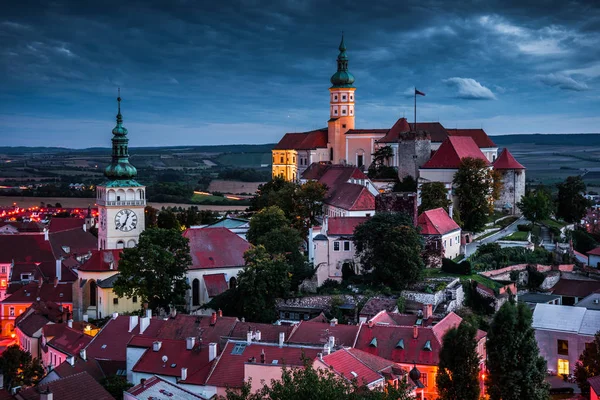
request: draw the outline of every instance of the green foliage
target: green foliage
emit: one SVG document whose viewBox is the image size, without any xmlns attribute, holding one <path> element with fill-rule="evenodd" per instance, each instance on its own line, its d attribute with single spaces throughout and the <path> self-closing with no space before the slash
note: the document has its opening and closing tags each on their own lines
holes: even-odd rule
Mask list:
<svg viewBox="0 0 600 400">
<path fill-rule="evenodd" d="M 188 239 L 182 236 L 180 231 L 172 229 L 150 228 L 141 233 L 138 245 L 133 248 L 125 248 L 121 255 L 119 263 L 119 276 L 114 284 L 114 292 L 120 297 L 127 297 L 138 296 L 145 302 L 149 302 L 151 308 L 162 307 L 167 307 L 171 304 L 177 306 L 185 304 L 185 293 L 188 288 L 186 277 L 186 271 L 192 263 L 189 246 Z"/>
<path fill-rule="evenodd" d="M 567 222 L 571 223 L 579 221 L 584 217 L 588 207 L 590 206 L 590 202 L 584 197 L 586 186 L 583 180 L 580 176 L 569 176 L 564 182 L 557 184 L 558 190 L 557 205 L 556 216 L 563 219 Z"/>
<path fill-rule="evenodd" d="M 493 211 L 490 206 L 492 206 L 490 193 L 494 190 L 494 177 L 486 164 L 483 160 L 468 157 L 463 159 L 459 168 L 454 177 L 453 182 L 455 189 L 454 193 L 457 197 L 459 201 L 459 209 L 464 229 L 470 231 L 477 232 L 482 231 L 487 221 L 488 215 Z"/>
<path fill-rule="evenodd" d="M 179 231 L 181 230 L 181 226 L 178 219 L 176 214 L 170 209 L 162 210 L 158 213 L 157 221 L 157 227 L 161 229 L 171 229 Z"/>
<path fill-rule="evenodd" d="M 397 213 L 376 213 L 373 217 L 356 228 L 354 234 L 354 244 L 363 269 L 372 275 L 374 282 L 388 286 L 394 289 L 400 289 L 419 280 L 423 273 L 424 265 L 421 255 L 423 248 L 423 242 L 421 237 L 406 215 Z"/>
<path fill-rule="evenodd" d="M 415 193 L 417 190 L 417 183 L 414 178 L 410 175 L 408 175 L 402 179 L 402 181 L 397 182 L 393 189 L 393 192 L 408 192 Z"/>
<path fill-rule="evenodd" d="M 531 232 L 533 228 L 533 225 L 531 224 L 518 224 L 517 227 L 518 231 L 523 232 Z"/>
<path fill-rule="evenodd" d="M 444 335 L 439 357 L 439 366 L 438 373 L 436 377 L 436 384 L 438 391 L 439 400 L 478 400 L 480 395 L 479 374 L 479 368 L 480 358 L 476 351 L 477 345 L 475 338 L 477 329 L 464 321 L 456 328 L 452 328 Z"/>
<path fill-rule="evenodd" d="M 532 290 L 537 289 L 538 289 L 545 279 L 545 275 L 537 270 L 534 265 L 528 265 L 526 271 L 527 269 L 528 275 L 528 280 L 527 287 Z"/>
<path fill-rule="evenodd" d="M 31 386 L 35 385 L 41 380 L 45 373 L 44 369 L 38 358 L 33 359 L 30 353 L 20 349 L 19 345 L 14 344 L 6 348 L 0 357 L 0 370 L 3 374 L 5 387 L 10 388 L 17 386 Z"/>
<path fill-rule="evenodd" d="M 521 210 L 523 216 L 534 224 L 539 221 L 549 218 L 552 212 L 552 206 L 553 206 L 550 195 L 544 190 L 538 190 L 534 191 L 528 191 L 521 199 L 521 201 L 517 203 L 517 207 Z"/>
<path fill-rule="evenodd" d="M 228 168 L 219 172 L 219 179 L 249 182 L 263 182 L 268 181 L 271 177 L 271 170 L 269 169 L 236 168 Z"/>
<path fill-rule="evenodd" d="M 477 288 L 478 282 L 475 280 L 463 281 L 463 289 L 465 297 L 464 303 L 475 313 L 479 315 L 491 315 L 495 312 L 494 305 L 495 299 L 491 297 L 484 296 L 478 292 Z"/>
<path fill-rule="evenodd" d="M 429 182 L 421 185 L 421 204 L 418 211 L 420 214 L 425 211 L 438 208 L 443 208 L 447 211 L 452 202 L 448 198 L 448 190 L 443 182 Z"/>
<path fill-rule="evenodd" d="M 398 297 L 396 304 L 399 313 L 404 313 L 406 308 L 406 300 L 405 298 L 400 296 L 401 297 Z"/>
<path fill-rule="evenodd" d="M 252 217 L 248 231 L 246 236 L 249 242 L 256 245 L 261 237 L 268 233 L 290 225 L 290 223 L 282 209 L 277 206 L 270 206 L 262 209 Z"/>
<path fill-rule="evenodd" d="M 184 203 L 189 201 L 193 194 L 193 187 L 183 183 L 173 182 L 157 182 L 147 187 L 147 196 L 148 200 L 156 202 L 175 202 Z"/>
<path fill-rule="evenodd" d="M 527 263 L 528 264 L 553 264 L 553 254 L 542 248 L 537 248 L 532 251 L 519 247 L 500 248 L 496 243 L 488 243 L 480 246 L 475 254 L 472 255 L 469 259 L 474 270 L 477 271 L 487 271 L 502 268 L 510 265 Z"/>
<path fill-rule="evenodd" d="M 471 269 L 471 265 L 469 261 L 465 260 L 460 263 L 457 263 L 452 260 L 447 258 L 442 258 L 442 271 L 449 273 L 457 274 L 462 275 L 469 275 L 472 273 Z"/>
<path fill-rule="evenodd" d="M 100 383 L 113 397 L 114 399 L 119 400 L 123 400 L 123 392 L 134 386 L 133 384 L 127 381 L 126 377 L 115 375 L 111 375 L 113 376 L 108 376 L 102 379 Z"/>
<path fill-rule="evenodd" d="M 578 228 L 571 232 L 573 243 L 574 249 L 584 254 L 598 246 L 598 244 L 594 238 L 584 229 Z"/>
<path fill-rule="evenodd" d="M 590 394 L 590 386 L 587 380 L 592 377 L 600 375 L 600 331 L 595 334 L 593 342 L 587 344 L 576 365 L 574 374 L 578 385 L 583 394 Z"/>
<path fill-rule="evenodd" d="M 519 400 L 523 399 L 538 400 L 547 400 L 549 396 L 549 386 L 545 381 L 547 364 L 543 357 L 539 356 L 539 351 L 532 326 L 532 314 L 528 306 L 522 302 L 517 305 L 510 301 L 504 304 L 495 316 L 488 332 L 487 351 L 488 358 L 487 363 L 488 374 L 486 380 L 487 389 L 491 400 Z"/>
<path fill-rule="evenodd" d="M 145 227 L 146 229 L 153 228 L 157 227 L 158 217 L 158 210 L 155 208 L 151 206 L 147 205 L 145 208 L 144 212 L 145 222 Z"/>
<path fill-rule="evenodd" d="M 218 221 L 219 217 L 219 214 L 210 210 L 199 210 L 197 206 L 190 206 L 182 211 L 177 213 L 177 218 L 181 226 L 188 228 L 194 225 L 205 225 L 212 224 Z"/>
</svg>

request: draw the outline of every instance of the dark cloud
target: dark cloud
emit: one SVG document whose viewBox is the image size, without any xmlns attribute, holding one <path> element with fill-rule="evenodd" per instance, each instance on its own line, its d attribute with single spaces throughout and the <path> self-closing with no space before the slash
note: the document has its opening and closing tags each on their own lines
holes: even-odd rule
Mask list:
<svg viewBox="0 0 600 400">
<path fill-rule="evenodd" d="M 557 115 L 557 111 L 592 117 L 600 101 L 586 99 L 588 110 L 578 106 L 577 87 L 595 90 L 599 79 L 600 12 L 597 2 L 559 2 L 549 7 L 547 2 L 499 1 L 406 1 L 400 9 L 396 1 L 361 2 L 351 1 L 254 0 L 210 2 L 185 1 L 57 1 L 47 2 L 19 1 L 4 5 L 0 25 L 0 136 L 16 145 L 23 143 L 48 144 L 42 126 L 53 131 L 54 145 L 108 145 L 116 87 L 122 87 L 125 117 L 129 125 L 133 143 L 142 138 L 146 144 L 185 143 L 209 143 L 216 137 L 225 142 L 276 142 L 280 132 L 323 127 L 328 115 L 328 81 L 334 69 L 341 30 L 345 31 L 351 70 L 357 79 L 357 126 L 389 127 L 403 110 L 411 108 L 411 100 L 402 94 L 407 87 L 418 87 L 427 93 L 419 118 L 438 119 L 450 125 L 480 124 L 487 121 L 490 133 L 505 133 L 506 124 L 495 123 L 497 115 L 510 114 L 516 120 L 534 115 Z M 496 98 L 493 107 L 484 102 L 466 102 L 461 99 Z M 558 89 L 570 89 L 567 97 L 547 99 Z M 32 117 L 45 120 L 43 124 L 33 123 Z M 133 129 L 137 123 L 145 132 Z M 527 105 L 517 106 L 526 97 Z M 215 128 L 227 133 L 219 136 Z"/>
</svg>

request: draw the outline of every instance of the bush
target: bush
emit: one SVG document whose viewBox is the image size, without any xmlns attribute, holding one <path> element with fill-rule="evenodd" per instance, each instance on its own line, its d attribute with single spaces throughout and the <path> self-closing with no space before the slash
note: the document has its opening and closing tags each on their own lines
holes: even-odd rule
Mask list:
<svg viewBox="0 0 600 400">
<path fill-rule="evenodd" d="M 449 273 L 457 274 L 462 275 L 469 275 L 472 273 L 471 264 L 466 260 L 460 263 L 457 263 L 450 259 L 444 258 L 442 260 L 442 271 Z"/>
<path fill-rule="evenodd" d="M 532 224 L 518 224 L 517 227 L 519 231 L 524 232 L 528 232 L 532 231 Z"/>
<path fill-rule="evenodd" d="M 340 283 L 336 281 L 331 279 L 326 279 L 323 283 L 316 291 L 320 294 L 334 294 L 338 293 L 341 288 L 341 284 Z"/>
</svg>

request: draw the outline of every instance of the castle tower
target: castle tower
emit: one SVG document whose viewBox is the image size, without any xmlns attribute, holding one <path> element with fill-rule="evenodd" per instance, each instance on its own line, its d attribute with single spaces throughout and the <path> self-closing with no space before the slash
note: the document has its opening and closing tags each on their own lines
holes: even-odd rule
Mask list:
<svg viewBox="0 0 600 400">
<path fill-rule="evenodd" d="M 355 96 L 354 77 L 348 70 L 348 57 L 346 53 L 346 48 L 343 35 L 339 48 L 340 53 L 337 58 L 337 71 L 330 79 L 332 85 L 329 89 L 330 93 L 330 119 L 328 123 L 328 146 L 330 149 L 330 161 L 335 164 L 344 164 L 347 160 L 345 139 L 344 135 L 350 129 L 354 129 L 355 125 Z"/>
<path fill-rule="evenodd" d="M 498 210 L 508 210 L 511 214 L 520 215 L 521 211 L 518 209 L 517 204 L 525 194 L 525 167 L 516 160 L 506 147 L 492 165 L 494 170 L 498 171 L 502 176 L 503 187 L 499 199 L 495 201 L 494 207 Z"/>
<path fill-rule="evenodd" d="M 121 98 L 117 98 L 118 104 L 118 113 L 116 117 L 117 126 L 112 130 L 112 157 L 111 164 L 107 166 L 104 172 L 107 181 L 97 186 L 97 202 L 99 211 L 98 244 L 98 249 L 116 249 L 136 246 L 139 240 L 139 236 L 144 229 L 145 220 L 144 215 L 144 209 L 146 204 L 145 187 L 134 180 L 137 174 L 136 168 L 129 162 L 127 130 L 124 126 L 120 108 Z"/>
<path fill-rule="evenodd" d="M 429 134 L 425 131 L 420 131 L 416 132 L 411 130 L 403 132 L 399 135 L 398 146 L 398 177 L 401 180 L 410 175 L 417 181 L 419 177 L 419 168 L 425 164 L 431 157 L 431 139 Z"/>
</svg>

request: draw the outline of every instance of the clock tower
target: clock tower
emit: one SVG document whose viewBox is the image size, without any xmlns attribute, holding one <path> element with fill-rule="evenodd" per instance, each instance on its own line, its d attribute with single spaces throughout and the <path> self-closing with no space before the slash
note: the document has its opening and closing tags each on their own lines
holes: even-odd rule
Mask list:
<svg viewBox="0 0 600 400">
<path fill-rule="evenodd" d="M 120 108 L 121 99 L 119 94 L 118 100 L 118 113 L 116 117 L 117 125 L 112 131 L 112 160 L 103 173 L 108 180 L 97 186 L 98 222 L 98 246 L 99 250 L 108 249 L 118 249 L 136 246 L 139 240 L 139 236 L 144 229 L 144 209 L 146 204 L 145 187 L 136 181 L 137 169 L 129 162 L 127 130 L 124 126 Z"/>
</svg>

